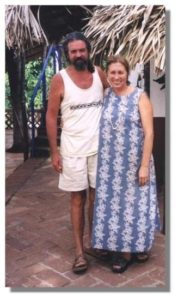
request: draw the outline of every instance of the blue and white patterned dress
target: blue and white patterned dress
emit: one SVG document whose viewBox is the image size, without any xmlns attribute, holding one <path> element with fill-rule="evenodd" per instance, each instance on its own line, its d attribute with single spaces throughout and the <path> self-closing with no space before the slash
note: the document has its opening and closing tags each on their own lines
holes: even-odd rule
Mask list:
<svg viewBox="0 0 178 300">
<path fill-rule="evenodd" d="M 93 248 L 104 249 L 122 252 L 137 252 L 148 251 L 152 246 L 154 238 L 155 228 L 160 229 L 159 212 L 157 204 L 156 183 L 154 164 L 152 156 L 149 165 L 150 178 L 149 182 L 143 186 L 139 186 L 138 181 L 138 171 L 141 161 L 144 136 L 138 105 L 140 95 L 143 91 L 141 89 L 135 88 L 133 92 L 126 96 L 118 96 L 109 88 L 105 96 L 103 109 L 100 126 L 100 133 L 98 157 L 98 164 L 96 190 L 96 195 L 94 209 L 92 244 Z"/>
</svg>

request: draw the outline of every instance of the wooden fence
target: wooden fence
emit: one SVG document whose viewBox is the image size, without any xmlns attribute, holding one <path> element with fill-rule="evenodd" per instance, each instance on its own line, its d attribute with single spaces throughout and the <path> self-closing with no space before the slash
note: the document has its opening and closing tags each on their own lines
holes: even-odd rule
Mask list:
<svg viewBox="0 0 178 300">
<path fill-rule="evenodd" d="M 6 109 L 5 114 L 5 128 L 8 129 L 12 129 L 13 127 L 13 114 L 11 109 Z M 35 109 L 34 118 L 35 128 L 39 128 L 39 127 L 41 124 L 42 113 L 42 109 Z M 31 111 L 27 111 L 27 120 L 28 128 L 32 128 L 32 122 Z"/>
</svg>

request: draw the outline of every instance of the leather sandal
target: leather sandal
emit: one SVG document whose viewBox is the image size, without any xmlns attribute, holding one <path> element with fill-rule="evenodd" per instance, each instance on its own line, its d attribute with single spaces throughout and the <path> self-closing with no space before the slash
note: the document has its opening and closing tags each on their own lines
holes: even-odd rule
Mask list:
<svg viewBox="0 0 178 300">
<path fill-rule="evenodd" d="M 114 273 L 122 273 L 127 270 L 128 266 L 132 264 L 132 258 L 128 260 L 122 256 L 118 254 L 114 254 L 113 257 L 112 261 L 112 265 L 111 268 Z"/>
<path fill-rule="evenodd" d="M 139 252 L 141 253 L 137 252 L 139 253 L 132 253 L 132 257 L 134 262 L 138 263 L 142 263 L 146 262 L 149 258 L 149 254 L 146 252 Z"/>
<path fill-rule="evenodd" d="M 87 259 L 83 256 L 85 255 L 81 254 L 76 257 L 72 267 L 73 272 L 77 274 L 84 273 L 88 268 L 88 264 Z"/>
</svg>

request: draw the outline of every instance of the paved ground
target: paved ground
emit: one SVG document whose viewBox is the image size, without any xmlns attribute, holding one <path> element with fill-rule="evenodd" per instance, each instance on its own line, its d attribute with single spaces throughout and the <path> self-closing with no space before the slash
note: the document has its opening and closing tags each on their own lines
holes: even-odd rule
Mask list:
<svg viewBox="0 0 178 300">
<path fill-rule="evenodd" d="M 6 170 L 5 174 L 6 178 L 11 174 L 12 174 L 17 167 L 22 164 L 23 160 L 23 154 L 21 153 L 12 153 L 6 152 Z M 8 129 L 7 131 L 6 129 L 6 140 L 5 138 L 6 149 L 9 149 L 12 145 L 12 130 Z"/>
<path fill-rule="evenodd" d="M 72 273 L 71 268 L 74 257 L 74 247 L 71 228 L 69 210 L 70 201 L 68 193 L 60 192 L 57 188 L 57 174 L 52 170 L 49 159 L 30 159 L 23 163 L 23 156 L 19 157 L 16 166 L 12 167 L 12 162 L 16 161 L 17 154 L 8 154 L 6 156 L 6 167 L 7 171 L 6 182 L 6 286 L 13 288 L 26 288 L 27 290 L 31 288 L 55 288 L 65 290 L 79 290 L 83 289 L 87 291 L 105 290 L 110 291 L 115 289 L 119 291 L 124 290 L 146 290 L 165 291 L 169 289 L 168 270 L 168 261 L 165 254 L 165 237 L 162 233 L 157 233 L 150 259 L 147 263 L 141 265 L 135 264 L 122 274 L 115 274 L 111 272 L 109 264 L 100 261 L 92 257 L 88 256 L 90 264 L 88 272 L 83 275 L 76 275 Z M 160 193 L 160 206 L 162 209 L 162 198 Z M 86 227 L 85 240 L 87 240 L 87 229 Z"/>
</svg>

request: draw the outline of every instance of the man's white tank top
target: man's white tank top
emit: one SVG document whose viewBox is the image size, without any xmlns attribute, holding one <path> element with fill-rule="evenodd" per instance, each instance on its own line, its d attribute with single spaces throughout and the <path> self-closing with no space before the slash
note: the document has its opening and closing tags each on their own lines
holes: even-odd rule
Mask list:
<svg viewBox="0 0 178 300">
<path fill-rule="evenodd" d="M 92 85 L 86 89 L 79 88 L 72 80 L 64 69 L 59 72 L 62 77 L 64 84 L 64 97 L 61 104 L 62 125 L 61 142 L 60 151 L 62 155 L 68 156 L 72 156 L 84 157 L 92 155 L 97 153 L 98 148 L 99 130 L 99 124 L 101 113 L 103 97 L 103 86 L 98 73 L 96 67 L 94 73 L 92 73 L 93 79 Z"/>
</svg>

